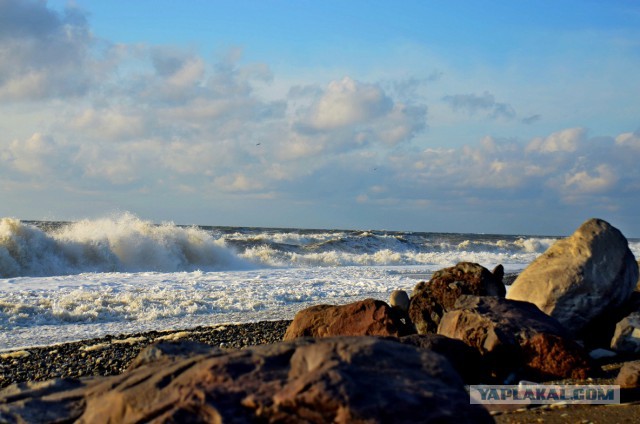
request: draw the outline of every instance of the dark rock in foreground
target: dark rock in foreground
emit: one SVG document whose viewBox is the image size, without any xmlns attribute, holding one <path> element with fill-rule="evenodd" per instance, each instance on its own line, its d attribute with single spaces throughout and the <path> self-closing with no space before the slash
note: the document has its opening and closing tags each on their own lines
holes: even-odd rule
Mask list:
<svg viewBox="0 0 640 424">
<path fill-rule="evenodd" d="M 13 422 L 73 421 L 97 423 L 106 422 L 216 422 L 351 423 L 405 422 L 472 423 L 493 422 L 485 408 L 469 404 L 469 398 L 458 375 L 444 357 L 433 352 L 390 340 L 371 337 L 340 337 L 319 339 L 305 339 L 226 352 L 214 348 L 207 354 L 199 347 L 197 356 L 184 359 L 181 348 L 159 348 L 162 354 L 148 354 L 140 366 L 121 375 L 83 380 L 55 380 L 45 383 L 13 385 L 0 393 L 0 421 Z M 159 357 L 157 362 L 146 363 L 148 358 Z"/>
<path fill-rule="evenodd" d="M 482 362 L 480 353 L 474 348 L 464 343 L 463 341 L 436 334 L 429 334 L 421 335 L 415 334 L 399 338 L 400 342 L 421 348 L 426 349 L 445 356 L 463 379 L 466 384 L 479 384 L 485 376 L 487 370 L 485 370 Z"/>
</svg>

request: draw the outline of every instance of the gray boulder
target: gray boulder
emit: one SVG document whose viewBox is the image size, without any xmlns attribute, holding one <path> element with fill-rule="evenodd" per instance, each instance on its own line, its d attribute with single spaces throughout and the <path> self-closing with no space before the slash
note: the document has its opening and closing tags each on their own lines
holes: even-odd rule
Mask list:
<svg viewBox="0 0 640 424">
<path fill-rule="evenodd" d="M 638 283 L 638 264 L 628 246 L 627 240 L 620 231 L 601 219 L 590 219 L 580 226 L 570 237 L 558 241 L 534 261 L 520 274 L 511 287 L 506 297 L 510 299 L 531 302 L 543 311 L 555 318 L 574 336 L 584 335 L 587 328 L 597 320 L 610 314 L 615 314 L 615 310 L 626 302 Z"/>
</svg>

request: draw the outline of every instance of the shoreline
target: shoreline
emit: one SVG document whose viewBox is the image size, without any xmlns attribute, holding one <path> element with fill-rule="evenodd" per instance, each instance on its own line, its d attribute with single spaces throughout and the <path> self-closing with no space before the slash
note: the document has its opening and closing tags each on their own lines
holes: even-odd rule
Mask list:
<svg viewBox="0 0 640 424">
<path fill-rule="evenodd" d="M 279 320 L 234 324 L 222 324 L 211 326 L 200 326 L 188 329 L 153 331 L 134 333 L 127 333 L 58 344 L 18 349 L 0 352 L 0 390 L 15 383 L 49 380 L 55 378 L 74 378 L 115 375 L 124 372 L 140 351 L 149 345 L 161 341 L 192 341 L 226 349 L 237 349 L 254 345 L 273 343 L 281 341 L 291 320 Z"/>
</svg>

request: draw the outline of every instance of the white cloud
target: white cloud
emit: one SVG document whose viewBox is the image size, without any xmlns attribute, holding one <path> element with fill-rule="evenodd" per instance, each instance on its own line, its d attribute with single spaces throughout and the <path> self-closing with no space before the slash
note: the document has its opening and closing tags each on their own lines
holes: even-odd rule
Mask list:
<svg viewBox="0 0 640 424">
<path fill-rule="evenodd" d="M 310 110 L 309 123 L 313 128 L 321 130 L 330 130 L 362 123 L 379 117 L 389 112 L 394 105 L 378 85 L 359 83 L 348 77 L 346 77 L 340 81 L 332 81 L 328 86 L 324 94 Z"/>
<path fill-rule="evenodd" d="M 84 14 L 76 8 L 67 7 L 61 15 L 47 8 L 46 2 L 26 0 L 5 0 L 0 3 L 0 69 L 0 99 L 19 100 L 35 100 L 53 97 L 74 96 L 81 95 L 89 90 L 93 81 L 100 77 L 97 61 L 90 51 L 95 40 L 89 30 Z"/>
<path fill-rule="evenodd" d="M 534 138 L 528 145 L 526 150 L 529 152 L 552 153 L 561 152 L 575 152 L 580 142 L 584 139 L 585 131 L 583 128 L 571 128 L 556 132 L 544 138 L 540 137 Z"/>
<path fill-rule="evenodd" d="M 72 165 L 70 160 L 73 149 L 68 146 L 59 145 L 51 136 L 44 135 L 40 133 L 35 133 L 26 140 L 12 140 L 5 149 L 0 149 L 0 158 L 6 166 L 30 177 L 40 178 L 45 176 L 54 178 L 52 182 L 69 171 Z"/>
<path fill-rule="evenodd" d="M 565 175 L 564 188 L 570 191 L 571 195 L 590 193 L 601 193 L 611 188 L 618 180 L 617 176 L 610 165 L 606 164 L 602 164 L 595 167 L 595 169 L 588 171 L 585 170 L 572 172 Z"/>
<path fill-rule="evenodd" d="M 81 112 L 70 122 L 70 126 L 75 129 L 81 131 L 84 135 L 89 136 L 93 139 L 105 139 L 115 141 L 123 141 L 145 136 L 150 127 L 145 121 L 145 117 L 135 110 L 129 110 L 110 108 L 102 110 L 98 110 L 94 108 L 88 108 Z"/>
<path fill-rule="evenodd" d="M 615 142 L 617 146 L 629 147 L 636 150 L 640 150 L 640 133 L 636 132 L 632 133 L 631 132 L 625 133 L 619 135 L 615 138 Z"/>
</svg>

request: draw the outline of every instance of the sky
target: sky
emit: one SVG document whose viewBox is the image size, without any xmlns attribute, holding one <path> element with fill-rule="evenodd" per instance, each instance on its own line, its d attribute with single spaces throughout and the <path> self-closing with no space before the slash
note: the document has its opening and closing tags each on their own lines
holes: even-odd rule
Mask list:
<svg viewBox="0 0 640 424">
<path fill-rule="evenodd" d="M 592 216 L 605 219 L 629 237 L 640 237 L 640 2 L 628 0 L 444 1 L 322 0 L 207 1 L 203 0 L 72 1 L 0 0 L 0 217 L 53 220 L 96 218 L 127 211 L 147 220 L 182 224 L 523 234 L 567 235 Z"/>
</svg>

